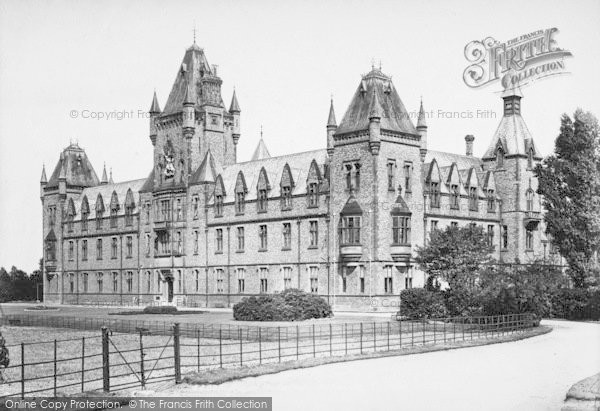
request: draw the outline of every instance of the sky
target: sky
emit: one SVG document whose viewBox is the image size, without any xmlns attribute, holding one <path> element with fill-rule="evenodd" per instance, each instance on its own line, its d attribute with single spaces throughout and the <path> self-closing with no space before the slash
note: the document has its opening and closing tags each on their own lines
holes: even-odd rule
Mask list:
<svg viewBox="0 0 600 411">
<path fill-rule="evenodd" d="M 470 89 L 463 80 L 463 72 L 469 64 L 463 52 L 469 42 L 490 37 L 502 42 L 541 29 L 558 27 L 557 44 L 574 55 L 565 61 L 566 74 L 538 81 L 523 89 L 522 113 L 541 153 L 551 154 L 561 115 L 581 107 L 600 116 L 600 46 L 600 1 L 586 1 L 420 1 L 282 1 L 278 0 L 222 1 L 56 1 L 0 0 L 0 266 L 34 270 L 42 253 L 42 214 L 38 185 L 43 163 L 49 178 L 62 150 L 72 141 L 83 147 L 100 177 L 104 162 L 117 182 L 146 177 L 152 166 L 152 147 L 148 135 L 148 121 L 144 114 L 149 108 L 154 89 L 163 108 L 186 49 L 193 43 L 194 26 L 198 45 L 204 48 L 209 64 L 218 64 L 224 102 L 228 107 L 234 87 L 240 104 L 242 131 L 237 155 L 241 161 L 249 159 L 259 139 L 261 124 L 268 149 L 274 156 L 326 147 L 326 121 L 332 96 L 339 123 L 362 76 L 375 64 L 391 77 L 408 112 L 416 115 L 421 97 L 429 115 L 428 143 L 430 149 L 464 153 L 466 133 L 475 135 L 474 152 L 482 156 L 502 116 L 499 85 Z M 109 119 L 82 118 L 111 112 Z M 119 120 L 118 113 L 129 113 Z"/>
</svg>

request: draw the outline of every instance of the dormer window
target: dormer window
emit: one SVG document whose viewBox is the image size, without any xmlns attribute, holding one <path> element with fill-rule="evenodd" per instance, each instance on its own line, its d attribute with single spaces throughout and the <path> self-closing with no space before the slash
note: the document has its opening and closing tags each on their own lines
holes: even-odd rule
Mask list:
<svg viewBox="0 0 600 411">
<path fill-rule="evenodd" d="M 287 210 L 291 209 L 292 205 L 291 188 L 290 186 L 284 186 L 282 187 L 281 198 L 281 202 L 282 210 Z"/>
<path fill-rule="evenodd" d="M 110 211 L 110 227 L 112 228 L 116 228 L 117 226 L 117 221 L 118 207 L 112 207 Z"/>
<path fill-rule="evenodd" d="M 81 227 L 82 231 L 87 231 L 88 227 L 88 223 L 89 211 L 83 211 L 81 217 Z"/>
<path fill-rule="evenodd" d="M 308 207 L 318 207 L 318 183 L 316 182 L 312 182 L 308 184 Z"/>
<path fill-rule="evenodd" d="M 460 197 L 459 186 L 455 184 L 451 185 L 451 202 L 450 207 L 453 209 L 459 209 L 459 199 Z"/>
<path fill-rule="evenodd" d="M 469 209 L 472 211 L 477 211 L 478 209 L 478 201 L 477 188 L 475 187 L 470 187 L 469 190 Z"/>
<path fill-rule="evenodd" d="M 220 195 L 215 195 L 215 204 L 214 202 L 215 208 L 215 216 L 218 217 L 222 216 L 223 214 L 223 196 L 219 194 Z"/>
<path fill-rule="evenodd" d="M 434 208 L 439 208 L 440 206 L 440 191 L 439 182 L 430 182 L 430 206 Z"/>
<path fill-rule="evenodd" d="M 237 214 L 243 214 L 245 210 L 245 192 L 241 191 L 240 191 L 236 193 L 236 200 L 235 205 Z"/>
<path fill-rule="evenodd" d="M 125 207 L 125 222 L 126 226 L 132 226 L 133 224 L 133 206 L 129 205 Z"/>
<path fill-rule="evenodd" d="M 495 212 L 495 206 L 496 202 L 495 199 L 494 190 L 487 190 L 487 211 L 490 212 Z"/>
<path fill-rule="evenodd" d="M 258 202 L 257 200 L 258 208 L 258 212 L 259 212 L 263 213 L 267 211 L 267 200 L 268 202 L 267 195 L 267 190 L 265 189 L 259 189 L 258 192 Z"/>
</svg>

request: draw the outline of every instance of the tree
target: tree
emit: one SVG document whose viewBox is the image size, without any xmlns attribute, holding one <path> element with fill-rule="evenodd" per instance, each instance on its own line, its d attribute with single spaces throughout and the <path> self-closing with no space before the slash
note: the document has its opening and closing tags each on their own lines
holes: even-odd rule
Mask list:
<svg viewBox="0 0 600 411">
<path fill-rule="evenodd" d="M 455 227 L 450 226 L 443 230 L 435 230 L 431 233 L 429 241 L 426 246 L 417 248 L 417 255 L 415 259 L 421 269 L 427 273 L 431 279 L 441 279 L 447 282 L 451 289 L 465 288 L 469 289 L 475 286 L 477 274 L 481 267 L 491 262 L 491 255 L 494 246 L 488 245 L 487 236 L 482 227 L 475 226 Z"/>
<path fill-rule="evenodd" d="M 566 114 L 562 115 L 560 133 L 555 141 L 555 153 L 545 159 L 535 170 L 538 181 L 538 194 L 542 195 L 545 211 L 544 218 L 547 232 L 560 253 L 567 261 L 569 267 L 568 271 L 576 287 L 584 287 L 590 284 L 591 260 L 594 252 L 600 249 L 600 152 L 598 120 L 591 114 L 578 109 L 574 114 L 574 121 Z"/>
</svg>

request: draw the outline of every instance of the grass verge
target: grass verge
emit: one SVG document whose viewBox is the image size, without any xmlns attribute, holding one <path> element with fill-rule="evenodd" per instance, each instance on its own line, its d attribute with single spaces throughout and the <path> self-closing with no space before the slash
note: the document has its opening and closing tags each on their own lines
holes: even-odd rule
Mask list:
<svg viewBox="0 0 600 411">
<path fill-rule="evenodd" d="M 298 361 L 289 361 L 281 363 L 274 363 L 252 366 L 247 366 L 209 370 L 199 373 L 195 372 L 185 375 L 182 382 L 192 385 L 206 385 L 211 384 L 215 385 L 239 379 L 277 373 L 289 370 L 307 368 L 327 364 L 350 361 L 395 356 L 417 354 L 478 346 L 517 341 L 545 334 L 553 329 L 548 326 L 540 326 L 523 333 L 498 337 L 491 339 L 479 339 L 470 341 L 452 342 L 443 344 L 408 347 L 399 350 L 385 351 L 340 356 L 306 359 Z"/>
</svg>

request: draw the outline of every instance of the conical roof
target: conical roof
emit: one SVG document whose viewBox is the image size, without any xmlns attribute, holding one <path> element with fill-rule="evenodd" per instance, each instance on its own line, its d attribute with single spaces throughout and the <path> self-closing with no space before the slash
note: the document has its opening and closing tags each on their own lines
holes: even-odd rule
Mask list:
<svg viewBox="0 0 600 411">
<path fill-rule="evenodd" d="M 390 77 L 382 73 L 379 69 L 373 68 L 372 71 L 363 77 L 344 116 L 337 129 L 336 134 L 341 134 L 364 130 L 368 130 L 370 117 L 372 108 L 378 106 L 381 112 L 381 129 L 387 131 L 412 134 L 416 135 L 417 133 L 408 113 L 397 92 L 392 82 Z M 379 104 L 374 106 L 373 100 Z"/>
<path fill-rule="evenodd" d="M 333 100 L 331 100 L 329 114 L 328 119 L 327 126 L 337 126 L 337 124 L 334 109 Z"/>
<path fill-rule="evenodd" d="M 229 110 L 230 113 L 239 113 L 241 112 L 237 98 L 235 89 L 234 89 L 232 98 Z"/>
<path fill-rule="evenodd" d="M 261 137 L 252 157 L 252 161 L 259 160 L 267 158 L 270 158 L 271 156 L 262 137 Z"/>
<path fill-rule="evenodd" d="M 68 187 L 91 187 L 99 184 L 98 178 L 84 150 L 80 148 L 77 144 L 73 143 L 62 151 L 58 162 L 47 184 L 47 188 L 51 188 L 58 187 L 58 183 L 59 179 L 65 179 Z"/>
<path fill-rule="evenodd" d="M 157 91 L 154 91 L 153 98 L 149 112 L 151 114 L 158 114 L 161 112 L 157 97 L 156 92 Z"/>
<path fill-rule="evenodd" d="M 426 127 L 427 127 L 426 117 L 424 109 L 422 100 L 421 100 L 418 118 L 417 124 L 417 128 Z"/>
<path fill-rule="evenodd" d="M 42 174 L 40 179 L 40 183 L 45 184 L 47 183 L 47 178 L 45 169 L 45 165 L 43 165 Z"/>
</svg>

